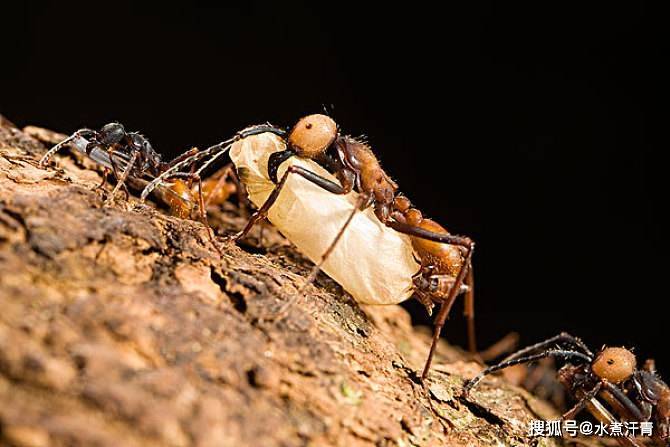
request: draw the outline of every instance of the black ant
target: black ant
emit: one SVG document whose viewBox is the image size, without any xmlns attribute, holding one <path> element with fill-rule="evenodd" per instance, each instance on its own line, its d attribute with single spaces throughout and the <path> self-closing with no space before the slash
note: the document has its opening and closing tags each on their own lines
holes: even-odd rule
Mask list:
<svg viewBox="0 0 670 447">
<path fill-rule="evenodd" d="M 145 178 L 153 179 L 161 175 L 176 165 L 183 166 L 183 161 L 191 159 L 199 152 L 197 148 L 193 148 L 169 162 L 164 162 L 160 153 L 154 150 L 148 139 L 138 132 L 127 132 L 122 124 L 115 122 L 104 125 L 99 131 L 86 128 L 80 129 L 50 149 L 40 160 L 40 166 L 44 167 L 53 155 L 68 144 L 72 144 L 78 150 L 102 166 L 105 170 L 100 188 L 105 184 L 107 174 L 111 171 L 117 182 L 108 201 L 112 200 L 119 189 L 123 188 L 127 198 L 130 195 L 125 182 L 130 178 L 141 180 Z M 168 195 L 166 199 L 173 210 L 181 217 L 191 217 L 193 199 L 189 186 L 195 181 L 198 185 L 198 206 L 202 223 L 206 225 L 211 242 L 221 255 L 220 249 L 214 241 L 213 231 L 208 223 L 205 208 L 205 201 L 203 197 L 203 183 L 199 175 L 192 173 L 176 173 L 169 177 L 171 184 L 167 185 Z M 179 178 L 186 178 L 187 183 Z M 162 181 L 160 186 L 167 186 Z"/>
<path fill-rule="evenodd" d="M 549 339 L 518 351 L 497 364 L 486 369 L 465 384 L 462 397 L 467 398 L 470 392 L 488 374 L 516 365 L 550 357 L 571 360 L 558 371 L 559 380 L 570 394 L 577 400 L 576 404 L 563 415 L 563 419 L 572 419 L 585 408 L 600 421 L 612 421 L 606 410 L 595 398 L 600 397 L 607 402 L 621 419 L 640 422 L 654 421 L 654 439 L 662 445 L 670 445 L 670 388 L 656 373 L 653 361 L 647 361 L 642 369 L 637 369 L 636 358 L 630 350 L 620 347 L 603 347 L 595 356 L 580 339 L 565 333 L 563 333 Z"/>
<path fill-rule="evenodd" d="M 355 191 L 359 197 L 356 207 L 308 278 L 308 283 L 312 280 L 337 243 L 356 212 L 371 207 L 380 222 L 398 232 L 409 235 L 416 255 L 420 261 L 422 268 L 412 277 L 415 295 L 431 314 L 435 302 L 442 305 L 436 317 L 431 347 L 422 375 L 423 379 L 427 376 L 442 328 L 458 295 L 466 291 L 466 310 L 470 349 L 475 352 L 474 323 L 474 299 L 471 261 L 475 243 L 469 238 L 450 234 L 446 229 L 434 221 L 423 217 L 421 212 L 412 206 L 409 200 L 398 192 L 398 185 L 385 173 L 368 144 L 355 138 L 341 134 L 335 121 L 327 115 L 315 114 L 300 119 L 289 131 L 267 124 L 247 128 L 233 138 L 213 146 L 182 162 L 186 164 L 212 156 L 196 173 L 199 173 L 224 153 L 232 143 L 248 136 L 269 132 L 279 136 L 286 142 L 286 149 L 272 154 L 267 163 L 268 174 L 276 186 L 263 205 L 253 214 L 244 228 L 232 237 L 235 242 L 245 236 L 256 223 L 267 217 L 268 212 L 277 199 L 289 176 L 295 173 L 330 193 L 342 195 Z M 330 180 L 300 166 L 290 165 L 280 180 L 278 174 L 280 164 L 292 157 L 312 160 L 334 174 L 339 183 Z M 146 197 L 154 186 L 162 180 L 160 175 L 142 192 L 142 197 Z M 175 165 L 165 176 L 180 168 Z"/>
<path fill-rule="evenodd" d="M 122 124 L 115 122 L 104 125 L 99 131 L 86 128 L 80 129 L 64 140 L 57 144 L 46 153 L 40 161 L 40 166 L 44 167 L 53 155 L 69 143 L 75 143 L 76 149 L 81 149 L 77 142 L 85 141 L 83 151 L 88 156 L 104 166 L 106 171 L 111 170 L 117 181 L 116 185 L 112 193 L 112 198 L 121 187 L 128 193 L 125 183 L 129 176 L 140 179 L 146 175 L 157 176 L 168 169 L 174 164 L 193 155 L 198 150 L 192 149 L 169 163 L 163 162 L 160 154 L 154 150 L 148 139 L 138 132 L 127 132 Z M 107 153 L 107 157 L 101 156 L 100 151 Z M 119 175 L 121 167 L 123 169 Z"/>
</svg>

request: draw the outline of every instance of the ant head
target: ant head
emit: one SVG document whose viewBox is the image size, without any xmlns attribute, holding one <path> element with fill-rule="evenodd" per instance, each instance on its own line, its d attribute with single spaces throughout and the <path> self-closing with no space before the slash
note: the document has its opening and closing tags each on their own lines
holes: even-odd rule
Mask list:
<svg viewBox="0 0 670 447">
<path fill-rule="evenodd" d="M 634 373 L 636 369 L 636 359 L 634 354 L 629 350 L 622 347 L 609 347 L 603 349 L 596 357 L 591 366 L 592 371 L 595 375 L 612 383 L 617 384 L 631 377 Z"/>
<path fill-rule="evenodd" d="M 314 114 L 301 118 L 291 130 L 288 137 L 289 148 L 293 150 L 299 157 L 314 158 L 324 153 L 337 137 L 338 133 L 337 125 L 333 119 L 326 115 L 320 114 Z"/>
<path fill-rule="evenodd" d="M 104 125 L 99 133 L 101 143 L 108 145 L 116 144 L 122 141 L 126 134 L 125 129 L 123 125 L 119 123 L 114 122 Z"/>
</svg>

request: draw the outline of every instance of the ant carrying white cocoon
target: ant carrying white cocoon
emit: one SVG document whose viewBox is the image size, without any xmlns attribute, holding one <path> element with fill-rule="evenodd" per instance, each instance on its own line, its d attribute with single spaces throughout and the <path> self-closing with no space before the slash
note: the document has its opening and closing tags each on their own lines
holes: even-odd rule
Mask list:
<svg viewBox="0 0 670 447">
<path fill-rule="evenodd" d="M 251 126 L 239 132 L 233 137 L 196 154 L 184 157 L 156 177 L 143 191 L 141 197 L 145 198 L 163 180 L 198 162 L 207 160 L 193 173 L 196 177 L 234 147 L 231 155 L 242 183 L 247 187 L 258 210 L 251 216 L 244 228 L 232 237 L 232 241 L 239 241 L 262 219 L 267 218 L 316 264 L 305 283 L 310 283 L 321 268 L 362 303 L 391 304 L 401 302 L 413 295 L 431 312 L 436 304 L 440 306 L 434 321 L 433 338 L 422 376 L 427 377 L 442 329 L 458 296 L 464 294 L 470 351 L 475 352 L 474 303 L 472 259 L 475 243 L 469 237 L 452 234 L 434 220 L 427 218 L 399 191 L 399 187 L 382 168 L 370 145 L 363 139 L 343 134 L 333 119 L 327 115 L 315 114 L 301 118 L 289 131 L 269 124 Z"/>
<path fill-rule="evenodd" d="M 320 268 L 336 281 L 360 303 L 382 305 L 399 303 L 409 298 L 413 292 L 412 276 L 421 268 L 414 259 L 410 238 L 391 229 L 379 221 L 370 208 L 355 214 L 346 231 Z M 344 195 L 335 195 L 298 176 L 291 176 L 276 201 L 268 212 L 268 218 L 304 255 L 317 264 L 356 207 L 358 193 L 354 192 Z M 286 150 L 286 144 L 279 136 L 269 133 L 246 137 L 234 143 L 228 153 L 236 167 L 241 181 L 246 187 L 250 201 L 259 208 L 263 205 L 276 186 L 269 177 L 267 166 L 271 154 Z M 336 178 L 312 160 L 293 157 L 282 163 L 278 171 L 280 178 L 291 165 L 301 166 L 323 177 L 335 182 Z M 370 257 L 371 248 L 376 255 Z"/>
</svg>

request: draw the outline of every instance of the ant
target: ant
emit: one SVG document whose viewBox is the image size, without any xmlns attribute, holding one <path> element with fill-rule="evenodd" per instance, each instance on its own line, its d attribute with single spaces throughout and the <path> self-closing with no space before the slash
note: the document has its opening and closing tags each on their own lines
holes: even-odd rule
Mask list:
<svg viewBox="0 0 670 447">
<path fill-rule="evenodd" d="M 163 162 L 160 154 L 154 150 L 148 139 L 138 132 L 127 132 L 122 124 L 117 122 L 105 124 L 99 131 L 86 128 L 80 129 L 50 149 L 39 162 L 40 166 L 45 167 L 53 155 L 69 143 L 73 143 L 77 149 L 104 166 L 107 175 L 110 169 L 118 181 L 112 193 L 112 198 L 122 188 L 128 193 L 125 183 L 129 176 L 140 179 L 146 175 L 156 176 L 168 169 L 174 164 L 197 153 L 197 149 L 192 149 L 169 163 Z M 103 182 L 100 186 L 104 185 L 106 175 L 103 176 Z M 123 166 L 123 170 L 119 176 L 119 171 Z"/>
<path fill-rule="evenodd" d="M 169 162 L 164 162 L 160 153 L 154 150 L 148 139 L 138 132 L 127 132 L 121 123 L 114 122 L 104 125 L 99 131 L 83 127 L 50 149 L 39 162 L 40 166 L 45 167 L 52 156 L 69 143 L 104 168 L 103 179 L 98 188 L 103 188 L 107 175 L 111 170 L 116 180 L 116 184 L 106 203 L 114 198 L 119 189 L 123 188 L 127 198 L 129 194 L 126 182 L 130 179 L 141 180 L 146 177 L 155 178 L 168 171 L 175 165 L 183 166 L 182 161 L 191 159 L 199 152 L 197 148 L 193 148 Z M 190 218 L 193 210 L 195 201 L 190 187 L 195 181 L 198 185 L 198 205 L 201 222 L 207 227 L 210 240 L 218 252 L 223 255 L 214 241 L 213 231 L 209 225 L 207 219 L 203 194 L 203 183 L 199 175 L 192 173 L 175 173 L 169 178 L 171 185 L 161 181 L 160 186 L 168 186 L 166 200 L 176 215 Z M 184 177 L 188 182 L 179 179 Z"/>
<path fill-rule="evenodd" d="M 237 200 L 240 205 L 247 205 L 247 200 L 243 193 L 239 180 L 231 164 L 229 164 L 219 170 L 206 179 L 202 179 L 202 194 L 204 201 L 202 205 L 206 211 L 210 205 L 219 205 L 227 201 L 233 194 L 237 194 Z M 186 181 L 179 179 L 174 179 L 169 187 L 161 195 L 161 200 L 166 203 L 170 210 L 172 215 L 184 219 L 188 219 L 192 218 L 198 199 L 196 198 L 201 190 L 195 188 Z"/>
<path fill-rule="evenodd" d="M 558 372 L 559 381 L 577 401 L 575 405 L 563 415 L 562 419 L 572 419 L 586 407 L 598 420 L 611 422 L 611 417 L 603 406 L 596 400 L 598 396 L 602 397 L 622 419 L 640 422 L 653 421 L 655 428 L 654 439 L 662 445 L 670 445 L 670 387 L 657 375 L 653 361 L 647 361 L 642 369 L 638 369 L 635 355 L 628 349 L 621 347 L 603 347 L 595 356 L 580 339 L 565 332 L 544 341 L 520 350 L 508 357 L 498 364 L 487 368 L 474 378 L 466 383 L 463 390 L 463 397 L 467 398 L 470 392 L 488 374 L 516 365 L 550 357 L 564 359 L 570 359 L 573 363 L 566 363 Z M 635 444 L 629 437 L 630 443 Z"/>
<path fill-rule="evenodd" d="M 271 132 L 285 141 L 285 149 L 271 154 L 267 162 L 267 173 L 275 186 L 267 199 L 251 217 L 243 229 L 231 238 L 235 242 L 246 236 L 255 224 L 266 218 L 270 209 L 276 201 L 290 176 L 294 174 L 335 195 L 346 195 L 353 191 L 358 194 L 356 206 L 309 276 L 307 282 L 311 282 L 340 239 L 356 213 L 371 208 L 379 222 L 396 231 L 409 236 L 416 256 L 420 262 L 420 269 L 411 277 L 416 298 L 431 312 L 437 302 L 441 307 L 435 319 L 431 348 L 421 378 L 427 377 L 442 328 L 458 295 L 462 292 L 466 293 L 466 308 L 470 350 L 475 352 L 473 278 L 471 260 L 475 244 L 470 238 L 453 235 L 435 221 L 425 218 L 398 189 L 398 185 L 386 174 L 367 142 L 340 133 L 339 127 L 331 117 L 321 114 L 313 114 L 302 118 L 288 131 L 269 124 L 250 127 L 228 140 L 213 146 L 182 162 L 186 164 L 212 156 L 196 173 L 199 173 L 227 151 L 233 143 L 249 136 Z M 293 164 L 278 178 L 279 166 L 292 157 L 313 161 L 334 175 L 337 181 L 333 181 L 302 166 Z M 160 175 L 141 194 L 145 198 L 154 186 L 162 180 Z M 168 176 L 171 171 L 162 174 Z"/>
</svg>

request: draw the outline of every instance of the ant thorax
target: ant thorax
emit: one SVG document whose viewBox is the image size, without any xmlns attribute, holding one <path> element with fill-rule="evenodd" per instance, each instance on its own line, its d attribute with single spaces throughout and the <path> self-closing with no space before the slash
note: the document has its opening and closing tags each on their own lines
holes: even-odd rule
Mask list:
<svg viewBox="0 0 670 447">
<path fill-rule="evenodd" d="M 389 228 L 379 221 L 370 208 L 355 214 L 349 226 L 322 267 L 323 271 L 336 281 L 359 302 L 365 304 L 394 304 L 408 299 L 412 294 L 412 276 L 416 274 L 420 267 L 415 260 L 410 238 Z M 270 222 L 307 257 L 314 262 L 318 262 L 354 209 L 358 194 L 354 192 L 344 195 L 333 194 L 298 176 L 289 176 L 285 186 L 267 215 Z M 269 132 L 244 138 L 233 144 L 229 153 L 252 203 L 260 208 L 276 186 L 269 178 L 267 167 L 270 155 L 286 149 L 286 143 L 279 137 Z M 292 156 L 279 166 L 279 179 L 291 164 L 303 167 L 325 178 L 337 182 L 334 176 L 312 160 Z"/>
</svg>

